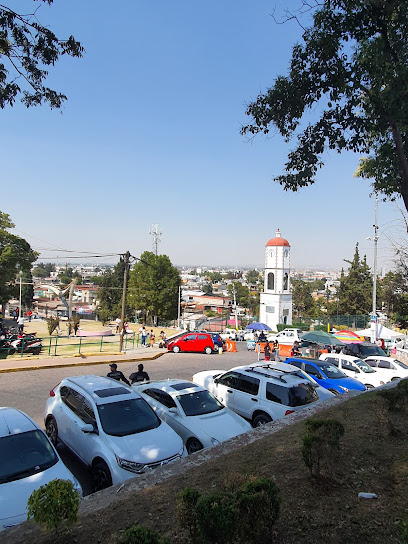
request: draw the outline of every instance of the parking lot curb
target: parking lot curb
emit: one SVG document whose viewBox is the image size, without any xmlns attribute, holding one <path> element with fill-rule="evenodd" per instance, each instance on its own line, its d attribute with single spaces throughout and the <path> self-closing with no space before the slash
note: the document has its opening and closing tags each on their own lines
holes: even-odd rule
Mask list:
<svg viewBox="0 0 408 544">
<path fill-rule="evenodd" d="M 13 367 L 2 369 L 0 369 L 0 374 L 5 373 L 36 370 L 58 368 L 62 368 L 82 366 L 87 366 L 104 364 L 108 364 L 110 361 L 105 359 L 97 361 L 90 361 L 72 362 L 60 364 L 47 364 L 35 366 L 23 367 Z M 144 361 L 154 360 L 160 357 L 165 354 L 165 352 L 156 354 L 150 357 L 136 357 L 124 359 L 115 359 L 111 362 L 120 363 L 126 363 Z"/>
</svg>

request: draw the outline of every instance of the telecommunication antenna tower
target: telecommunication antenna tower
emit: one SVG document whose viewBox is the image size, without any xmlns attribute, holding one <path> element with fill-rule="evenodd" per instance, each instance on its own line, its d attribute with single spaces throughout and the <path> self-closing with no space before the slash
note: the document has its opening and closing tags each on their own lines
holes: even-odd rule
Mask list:
<svg viewBox="0 0 408 544">
<path fill-rule="evenodd" d="M 153 224 L 149 232 L 149 234 L 151 234 L 153 238 L 153 250 L 156 256 L 157 256 L 158 252 L 158 244 L 160 243 L 161 239 L 162 232 L 159 228 L 159 224 Z"/>
</svg>

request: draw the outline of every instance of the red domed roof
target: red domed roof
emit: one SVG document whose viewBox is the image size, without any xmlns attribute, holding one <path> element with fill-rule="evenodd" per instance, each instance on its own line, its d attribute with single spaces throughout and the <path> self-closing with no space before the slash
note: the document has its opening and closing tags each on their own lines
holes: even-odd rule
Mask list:
<svg viewBox="0 0 408 544">
<path fill-rule="evenodd" d="M 279 228 L 275 234 L 275 238 L 270 239 L 267 243 L 266 246 L 286 246 L 290 247 L 290 246 L 289 242 L 285 239 L 281 237 L 281 234 Z"/>
</svg>

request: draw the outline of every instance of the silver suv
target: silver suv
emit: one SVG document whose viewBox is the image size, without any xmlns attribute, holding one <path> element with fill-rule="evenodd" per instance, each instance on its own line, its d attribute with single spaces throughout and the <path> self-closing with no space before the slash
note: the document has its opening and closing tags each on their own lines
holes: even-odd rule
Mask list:
<svg viewBox="0 0 408 544">
<path fill-rule="evenodd" d="M 253 427 L 257 427 L 282 417 L 300 409 L 307 405 L 321 400 L 316 390 L 318 386 L 307 379 L 299 369 L 290 365 L 285 365 L 285 369 L 275 368 L 273 364 L 257 364 L 236 367 L 228 371 L 204 371 L 193 375 L 193 381 L 205 387 L 226 406 L 251 422 Z"/>
<path fill-rule="evenodd" d="M 165 422 L 161 421 L 146 401 L 134 389 L 109 378 L 89 375 L 66 378 L 50 392 L 45 414 L 45 425 L 47 434 L 54 445 L 60 440 L 64 443 L 87 465 L 92 469 L 95 491 L 118 483 L 185 455 L 183 441 Z"/>
</svg>

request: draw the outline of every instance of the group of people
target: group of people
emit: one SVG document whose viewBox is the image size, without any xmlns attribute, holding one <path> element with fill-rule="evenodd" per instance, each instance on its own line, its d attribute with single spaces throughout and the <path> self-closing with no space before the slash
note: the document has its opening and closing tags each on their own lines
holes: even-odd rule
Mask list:
<svg viewBox="0 0 408 544">
<path fill-rule="evenodd" d="M 277 341 L 273 342 L 270 343 L 267 339 L 264 348 L 264 353 L 265 361 L 276 360 L 277 360 L 279 352 L 279 345 Z"/>
<path fill-rule="evenodd" d="M 144 365 L 140 363 L 138 366 L 138 371 L 133 373 L 129 375 L 129 380 L 125 377 L 123 373 L 117 369 L 117 363 L 112 363 L 108 366 L 110 366 L 110 371 L 107 375 L 107 377 L 114 379 L 118 381 L 122 381 L 128 385 L 130 385 L 138 382 L 149 381 L 150 379 L 148 373 L 144 371 Z"/>
<path fill-rule="evenodd" d="M 139 333 L 141 340 L 141 345 L 145 347 L 153 347 L 156 339 L 153 329 L 149 333 L 144 325 L 139 329 Z M 160 338 L 159 347 L 167 347 L 167 338 L 166 333 L 162 330 L 160 333 Z"/>
</svg>

